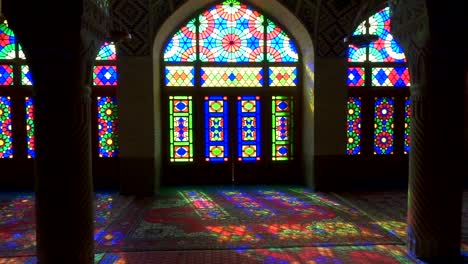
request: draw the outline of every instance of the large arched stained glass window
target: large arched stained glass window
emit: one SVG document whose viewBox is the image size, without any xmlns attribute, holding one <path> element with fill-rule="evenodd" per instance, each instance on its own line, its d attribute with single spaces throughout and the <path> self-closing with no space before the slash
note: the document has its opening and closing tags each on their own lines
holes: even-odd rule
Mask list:
<svg viewBox="0 0 468 264">
<path fill-rule="evenodd" d="M 387 7 L 374 14 L 360 24 L 352 35 L 370 34 L 379 36 L 376 41 L 361 46 L 349 45 L 348 52 L 348 59 L 347 84 L 348 89 L 347 118 L 347 155 L 354 155 L 380 155 L 407 154 L 409 150 L 410 137 L 409 130 L 410 107 L 409 94 L 410 78 L 403 50 L 390 33 L 391 20 L 389 7 Z"/>
<path fill-rule="evenodd" d="M 168 41 L 164 49 L 163 86 L 163 95 L 167 102 L 167 143 L 168 162 L 224 162 L 228 161 L 251 162 L 266 160 L 273 162 L 292 160 L 297 153 L 294 146 L 295 136 L 295 103 L 300 94 L 299 83 L 299 57 L 297 47 L 294 42 L 279 25 L 256 10 L 235 0 L 227 0 L 205 10 L 179 28 Z"/>
</svg>

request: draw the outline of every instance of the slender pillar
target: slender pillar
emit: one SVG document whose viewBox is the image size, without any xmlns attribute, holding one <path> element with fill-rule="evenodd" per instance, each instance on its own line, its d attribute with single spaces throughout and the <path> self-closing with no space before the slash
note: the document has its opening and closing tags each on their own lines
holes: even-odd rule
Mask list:
<svg viewBox="0 0 468 264">
<path fill-rule="evenodd" d="M 403 1 L 392 1 L 392 30 L 398 41 L 403 45 L 410 66 L 412 111 L 411 122 L 411 149 L 409 159 L 409 175 L 408 226 L 408 248 L 410 253 L 431 263 L 457 263 L 461 262 L 460 253 L 461 208 L 463 185 L 463 177 L 467 176 L 463 166 L 464 148 L 464 96 L 466 69 L 466 48 L 454 44 L 460 36 L 456 29 L 458 25 L 462 25 L 463 15 L 457 18 L 456 7 L 443 3 L 435 3 L 423 0 Z"/>
<path fill-rule="evenodd" d="M 91 169 L 91 108 L 90 90 L 93 62 L 99 47 L 102 41 L 98 41 L 99 34 L 94 34 L 106 23 L 96 23 L 103 13 L 105 6 L 100 6 L 92 1 L 57 2 L 54 8 L 40 1 L 4 0 L 3 11 L 24 49 L 33 78 L 34 89 L 36 145 L 35 174 L 37 255 L 39 263 L 94 263 L 93 191 Z"/>
</svg>

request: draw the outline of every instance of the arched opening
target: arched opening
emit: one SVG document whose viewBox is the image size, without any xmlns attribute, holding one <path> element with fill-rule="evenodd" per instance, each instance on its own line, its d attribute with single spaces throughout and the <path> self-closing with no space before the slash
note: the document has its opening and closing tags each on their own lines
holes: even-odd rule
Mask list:
<svg viewBox="0 0 468 264">
<path fill-rule="evenodd" d="M 314 114 L 314 54 L 312 42 L 307 31 L 294 15 L 279 3 L 275 1 L 267 3 L 263 1 L 243 1 L 242 3 L 253 7 L 252 10 L 257 10 L 272 22 L 280 25 L 296 41 L 300 58 L 297 64 L 298 80 L 296 100 L 298 106 L 295 113 L 300 117 L 298 124 L 295 141 L 301 146 L 298 151 L 294 167 L 288 155 L 288 163 L 282 168 L 286 174 L 288 168 L 293 169 L 299 176 L 301 182 L 306 182 L 310 186 L 313 180 L 314 134 L 313 132 Z M 240 152 L 243 148 L 239 134 L 241 123 L 245 121 L 236 113 L 232 113 L 233 109 L 245 103 L 252 104 L 261 97 L 265 97 L 265 101 L 258 101 L 267 115 L 274 115 L 271 109 L 274 94 L 262 91 L 238 93 L 225 89 L 226 93 L 220 94 L 219 90 L 210 94 L 202 94 L 202 98 L 192 102 L 192 107 L 198 107 L 202 109 L 204 98 L 209 105 L 210 100 L 226 103 L 229 107 L 231 115 L 226 123 L 234 128 L 226 131 L 230 133 L 236 133 L 237 141 L 233 143 L 233 139 L 226 143 L 228 148 L 237 150 L 227 154 L 217 148 L 217 154 L 210 156 L 207 149 L 200 146 L 210 146 L 200 133 L 194 136 L 194 143 L 198 144 L 199 149 L 197 153 L 193 152 L 194 157 L 190 157 L 189 148 L 185 148 L 181 153 L 185 162 L 194 163 L 196 168 L 203 167 L 200 163 L 206 161 L 210 162 L 212 158 L 219 155 L 221 161 L 233 161 L 230 163 L 224 162 L 224 167 L 211 163 L 206 165 L 211 168 L 218 167 L 220 173 L 228 175 L 226 183 L 230 182 L 233 176 L 250 173 L 261 172 L 267 168 L 279 168 L 271 165 L 275 155 L 273 150 L 274 146 L 272 126 L 272 118 L 268 117 L 270 122 L 269 129 L 270 139 L 269 143 L 259 142 L 257 146 L 264 146 L 268 143 L 269 155 L 269 161 L 260 166 L 255 166 L 256 161 L 266 159 L 267 154 L 263 150 L 263 157 L 258 156 L 256 152 L 250 149 L 248 154 Z M 221 1 L 188 1 L 175 12 L 162 26 L 156 37 L 153 49 L 153 61 L 155 120 L 155 160 L 157 172 L 156 185 L 168 175 L 161 176 L 163 171 L 165 175 L 171 162 L 175 163 L 174 144 L 166 133 L 174 135 L 174 130 L 167 129 L 171 125 L 167 116 L 169 105 L 175 106 L 175 100 L 182 100 L 189 104 L 197 94 L 191 95 L 179 94 L 185 98 L 175 98 L 176 94 L 172 95 L 167 94 L 164 79 L 163 68 L 171 65 L 163 57 L 167 42 L 174 34 L 175 25 L 186 25 L 189 18 L 196 17 L 201 12 L 193 14 L 193 10 L 208 10 L 210 6 L 221 5 Z M 193 72 L 195 76 L 200 74 L 203 66 L 209 67 L 209 59 L 206 65 L 195 65 L 201 61 L 199 56 L 195 55 Z M 203 114 L 199 114 L 200 110 L 194 113 L 193 117 L 183 118 L 195 122 L 199 122 L 198 126 L 202 129 Z M 273 65 L 260 64 L 258 70 L 272 70 Z M 254 162 L 239 164 L 245 158 L 253 158 Z M 228 59 L 225 65 L 214 63 L 213 67 L 229 65 L 232 61 Z M 225 1 L 224 4 L 229 5 L 239 3 L 236 1 Z M 194 85 L 200 85 L 201 79 L 195 77 Z M 260 89 L 269 86 L 264 84 L 258 84 Z M 260 126 L 268 126 L 265 121 L 261 121 Z M 190 126 L 185 128 L 183 123 L 182 131 L 189 130 Z M 264 74 L 265 82 L 267 82 L 269 76 Z M 209 98 L 216 95 L 221 96 L 220 98 Z M 216 67 L 215 71 L 224 70 Z M 174 120 L 176 116 L 168 116 Z M 244 178 L 245 182 L 253 182 Z M 245 173 L 237 174 L 238 170 Z M 289 178 L 284 174 L 283 179 Z M 266 41 L 261 44 L 267 46 Z M 247 67 L 249 71 L 254 67 Z M 171 69 L 164 69 L 167 73 Z M 191 73 L 191 69 L 184 76 Z M 231 72 L 225 76 L 235 74 Z M 242 96 L 254 96 L 248 98 Z M 171 146 L 173 151 L 171 156 Z"/>
</svg>

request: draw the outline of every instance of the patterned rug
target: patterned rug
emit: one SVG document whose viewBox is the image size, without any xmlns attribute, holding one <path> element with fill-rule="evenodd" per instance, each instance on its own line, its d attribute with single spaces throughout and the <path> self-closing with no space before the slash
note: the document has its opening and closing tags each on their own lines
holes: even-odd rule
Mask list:
<svg viewBox="0 0 468 264">
<path fill-rule="evenodd" d="M 170 189 L 160 195 L 146 199 L 135 199 L 125 212 L 111 223 L 96 240 L 98 250 L 109 251 L 117 250 L 130 251 L 226 249 L 249 249 L 275 247 L 292 247 L 387 244 L 403 244 L 402 240 L 388 232 L 363 213 L 342 203 L 339 199 L 330 195 L 315 193 L 302 188 L 275 187 L 225 188 L 188 188 Z"/>
</svg>

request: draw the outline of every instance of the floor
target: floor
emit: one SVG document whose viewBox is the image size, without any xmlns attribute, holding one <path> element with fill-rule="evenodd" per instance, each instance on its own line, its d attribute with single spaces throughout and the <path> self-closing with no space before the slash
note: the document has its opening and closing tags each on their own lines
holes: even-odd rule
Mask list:
<svg viewBox="0 0 468 264">
<path fill-rule="evenodd" d="M 95 238 L 95 263 L 276 263 L 384 263 L 423 263 L 408 255 L 405 247 L 407 194 L 402 191 L 371 193 L 314 193 L 302 187 L 292 186 L 269 186 L 241 187 L 232 186 L 207 188 L 195 187 L 166 188 L 159 194 L 150 198 L 138 198 L 110 193 L 96 193 Z M 34 194 L 30 193 L 0 193 L 0 263 L 37 263 L 35 252 Z M 462 242 L 468 242 L 468 208 L 464 208 Z M 462 243 L 462 252 L 468 252 L 468 244 Z M 468 202 L 468 190 L 463 196 Z"/>
</svg>

